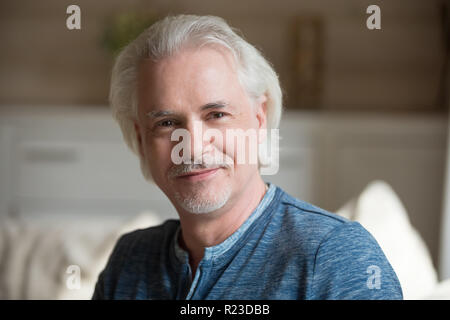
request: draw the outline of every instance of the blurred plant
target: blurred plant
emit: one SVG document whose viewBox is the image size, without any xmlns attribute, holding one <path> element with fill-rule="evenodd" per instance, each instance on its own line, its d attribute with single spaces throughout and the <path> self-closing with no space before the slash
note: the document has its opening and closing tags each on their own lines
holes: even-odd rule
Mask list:
<svg viewBox="0 0 450 320">
<path fill-rule="evenodd" d="M 156 22 L 157 18 L 155 14 L 149 13 L 129 12 L 119 14 L 108 19 L 102 39 L 103 46 L 115 56 L 119 53 L 119 51 L 138 36 L 143 31 L 155 22 Z"/>
</svg>

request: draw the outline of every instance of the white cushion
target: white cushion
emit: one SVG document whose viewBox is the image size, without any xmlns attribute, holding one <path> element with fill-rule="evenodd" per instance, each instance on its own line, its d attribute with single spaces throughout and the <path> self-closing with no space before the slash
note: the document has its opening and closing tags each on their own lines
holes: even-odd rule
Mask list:
<svg viewBox="0 0 450 320">
<path fill-rule="evenodd" d="M 61 286 L 56 299 L 65 300 L 83 300 L 91 298 L 99 275 L 104 268 L 113 249 L 118 239 L 121 235 L 138 229 L 142 229 L 157 225 L 162 222 L 158 216 L 150 211 L 146 211 L 141 213 L 125 223 L 124 225 L 103 237 L 102 241 L 95 246 L 90 245 L 88 241 L 81 241 L 87 239 L 81 239 L 80 235 L 75 235 L 75 241 L 65 241 L 66 247 L 65 251 L 69 254 L 70 261 L 73 261 L 81 267 L 82 273 L 80 289 L 76 290 L 70 289 L 65 285 Z"/>
<path fill-rule="evenodd" d="M 145 228 L 162 223 L 161 219 L 155 214 L 151 212 L 144 212 L 125 222 L 119 223 L 124 220 L 111 217 L 80 217 L 64 218 L 48 217 L 21 219 L 12 219 L 6 218 L 0 219 L 0 280 L 0 299 L 90 299 L 92 295 L 99 274 L 106 264 L 108 258 L 116 242 L 120 235 L 138 229 Z M 67 272 L 69 266 L 77 266 L 80 272 L 80 288 L 71 288 L 68 284 L 73 274 Z"/>
<path fill-rule="evenodd" d="M 418 232 L 410 223 L 407 212 L 396 194 L 386 182 L 380 181 L 374 181 L 367 186 L 358 198 L 350 201 L 336 213 L 351 220 L 358 221 L 374 236 L 391 264 L 399 279 L 403 291 L 404 299 L 420 299 L 432 293 L 437 284 L 437 274 L 430 255 L 425 243 Z"/>
</svg>

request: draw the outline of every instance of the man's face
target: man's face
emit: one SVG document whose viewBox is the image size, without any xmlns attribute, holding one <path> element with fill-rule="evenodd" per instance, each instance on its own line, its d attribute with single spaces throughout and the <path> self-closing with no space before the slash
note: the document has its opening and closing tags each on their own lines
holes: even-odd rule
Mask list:
<svg viewBox="0 0 450 320">
<path fill-rule="evenodd" d="M 168 197 L 177 209 L 193 213 L 209 213 L 230 206 L 255 177 L 259 175 L 257 163 L 249 161 L 250 154 L 257 151 L 249 149 L 249 139 L 246 139 L 245 162 L 237 161 L 237 142 L 226 138 L 231 129 L 257 130 L 266 126 L 265 105 L 264 96 L 256 101 L 250 100 L 238 79 L 235 63 L 232 56 L 228 51 L 210 47 L 204 47 L 200 49 L 185 49 L 173 56 L 157 62 L 146 60 L 141 64 L 138 82 L 138 120 L 135 124 L 141 155 L 148 166 L 154 181 Z M 174 164 L 172 151 L 181 141 L 171 141 L 172 132 L 177 129 L 183 129 L 190 134 L 190 151 L 183 150 L 183 157 L 204 165 L 184 164 Z M 209 135 L 204 132 L 214 132 L 209 129 L 218 130 L 223 135 Z M 222 158 L 223 162 L 209 163 L 213 157 Z"/>
</svg>

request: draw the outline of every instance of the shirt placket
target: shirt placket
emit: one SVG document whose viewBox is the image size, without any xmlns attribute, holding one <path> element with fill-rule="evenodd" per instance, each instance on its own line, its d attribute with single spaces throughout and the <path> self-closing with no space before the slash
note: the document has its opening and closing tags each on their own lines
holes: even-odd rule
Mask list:
<svg viewBox="0 0 450 320">
<path fill-rule="evenodd" d="M 212 253 L 206 249 L 203 259 L 200 262 L 197 268 L 188 293 L 185 300 L 190 300 L 194 299 L 199 298 L 201 299 L 202 291 L 202 285 L 207 282 L 207 278 L 212 266 Z M 192 279 L 192 271 L 189 265 L 189 279 Z"/>
</svg>

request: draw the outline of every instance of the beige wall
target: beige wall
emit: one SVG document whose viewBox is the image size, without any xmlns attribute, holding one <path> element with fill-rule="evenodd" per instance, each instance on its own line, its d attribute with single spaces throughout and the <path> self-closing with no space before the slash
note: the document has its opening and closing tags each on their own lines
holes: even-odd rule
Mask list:
<svg viewBox="0 0 450 320">
<path fill-rule="evenodd" d="M 162 15 L 173 13 L 213 14 L 222 16 L 234 26 L 242 30 L 248 40 L 260 48 L 274 65 L 280 76 L 283 87 L 287 93 L 286 104 L 290 107 L 296 106 L 293 60 L 294 54 L 294 20 L 300 16 L 318 15 L 324 18 L 324 79 L 321 106 L 328 109 L 341 109 L 354 108 L 376 110 L 437 110 L 436 102 L 443 53 L 439 25 L 438 1 L 404 0 L 390 1 L 334 0 L 256 0 L 234 1 L 225 0 L 205 1 L 198 0 L 182 1 L 178 0 L 130 1 L 111 0 L 107 1 L 77 0 L 49 0 L 43 1 L 22 0 L 18 1 L 2 1 L 0 5 L 0 38 L 2 42 L 0 53 L 0 104 L 106 104 L 111 57 L 100 45 L 100 38 L 106 18 L 115 12 L 131 9 L 152 10 Z M 82 9 L 82 31 L 70 31 L 65 28 L 66 6 L 77 3 Z M 369 31 L 365 26 L 367 15 L 365 11 L 369 4 L 379 4 L 382 12 L 382 31 Z"/>
</svg>

